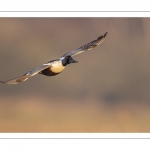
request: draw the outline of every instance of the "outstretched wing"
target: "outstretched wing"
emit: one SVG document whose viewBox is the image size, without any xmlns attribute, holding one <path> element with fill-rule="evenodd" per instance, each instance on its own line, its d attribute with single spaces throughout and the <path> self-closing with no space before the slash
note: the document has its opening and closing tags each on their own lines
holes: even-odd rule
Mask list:
<svg viewBox="0 0 150 150">
<path fill-rule="evenodd" d="M 19 82 L 23 82 L 30 78 L 31 77 L 39 73 L 43 70 L 48 68 L 52 65 L 50 64 L 48 65 L 44 65 L 37 68 L 33 69 L 22 76 L 18 77 L 14 79 L 10 80 L 4 82 L 0 81 L 2 83 L 11 85 L 9 84 L 18 84 Z"/>
<path fill-rule="evenodd" d="M 94 48 L 100 44 L 105 40 L 107 33 L 107 31 L 105 34 L 99 37 L 97 37 L 99 38 L 95 40 L 83 46 L 82 46 L 79 48 L 70 52 L 69 52 L 62 56 L 63 57 L 70 56 L 74 56 L 80 53 L 90 50 Z"/>
</svg>

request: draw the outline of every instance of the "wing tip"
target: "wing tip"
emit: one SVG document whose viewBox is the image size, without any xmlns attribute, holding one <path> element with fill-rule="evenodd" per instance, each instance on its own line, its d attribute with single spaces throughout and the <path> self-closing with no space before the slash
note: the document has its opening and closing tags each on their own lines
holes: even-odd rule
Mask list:
<svg viewBox="0 0 150 150">
<path fill-rule="evenodd" d="M 5 82 L 1 81 L 0 82 L 1 83 L 5 84 Z"/>
<path fill-rule="evenodd" d="M 108 33 L 107 31 L 104 35 L 98 37 L 98 41 L 99 40 L 105 39 Z"/>
<path fill-rule="evenodd" d="M 103 36 L 104 37 L 106 37 L 108 33 L 107 31 Z"/>
</svg>

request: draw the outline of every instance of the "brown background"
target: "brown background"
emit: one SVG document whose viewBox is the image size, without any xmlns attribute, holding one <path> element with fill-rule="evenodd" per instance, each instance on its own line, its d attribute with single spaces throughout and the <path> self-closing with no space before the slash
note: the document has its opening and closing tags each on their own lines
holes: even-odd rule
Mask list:
<svg viewBox="0 0 150 150">
<path fill-rule="evenodd" d="M 4 81 L 21 75 L 36 67 L 53 59 L 58 58 L 65 53 L 75 49 L 95 39 L 107 31 L 108 35 L 103 44 L 88 52 L 73 57 L 80 63 L 68 65 L 64 71 L 60 75 L 53 77 L 49 77 L 38 75 L 21 84 L 8 86 L 0 84 L 0 132 L 150 132 L 150 41 L 150 18 L 0 18 L 0 80 Z"/>
</svg>

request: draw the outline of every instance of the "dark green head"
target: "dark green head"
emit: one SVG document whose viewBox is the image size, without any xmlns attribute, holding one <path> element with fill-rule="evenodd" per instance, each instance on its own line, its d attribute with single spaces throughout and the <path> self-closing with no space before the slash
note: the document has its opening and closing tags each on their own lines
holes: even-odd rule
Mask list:
<svg viewBox="0 0 150 150">
<path fill-rule="evenodd" d="M 65 66 L 72 63 L 76 63 L 79 62 L 75 60 L 70 56 L 66 56 L 62 61 L 63 66 Z"/>
</svg>

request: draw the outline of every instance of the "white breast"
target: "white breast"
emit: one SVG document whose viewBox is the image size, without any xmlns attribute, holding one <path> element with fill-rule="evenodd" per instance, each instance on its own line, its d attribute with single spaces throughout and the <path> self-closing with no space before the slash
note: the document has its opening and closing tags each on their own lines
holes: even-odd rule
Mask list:
<svg viewBox="0 0 150 150">
<path fill-rule="evenodd" d="M 65 66 L 63 66 L 61 61 L 55 61 L 52 65 L 52 67 L 50 68 L 52 72 L 58 73 L 62 72 L 65 68 Z"/>
</svg>

